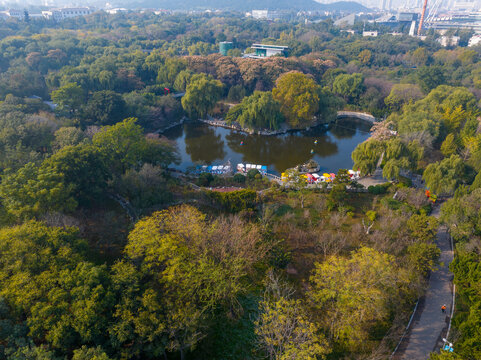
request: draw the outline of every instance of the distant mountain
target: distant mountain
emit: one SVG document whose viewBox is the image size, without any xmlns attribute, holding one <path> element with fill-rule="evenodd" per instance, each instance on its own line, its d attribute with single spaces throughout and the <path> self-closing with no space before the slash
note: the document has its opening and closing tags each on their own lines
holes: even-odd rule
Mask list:
<svg viewBox="0 0 481 360">
<path fill-rule="evenodd" d="M 328 11 L 341 12 L 351 12 L 356 13 L 365 12 L 369 12 L 372 10 L 359 3 L 352 1 L 338 1 L 340 2 L 335 2 L 328 4 L 318 4 L 324 7 L 323 11 L 324 10 Z"/>
<path fill-rule="evenodd" d="M 357 2 L 349 1 L 343 1 L 327 4 L 321 4 L 313 0 L 143 0 L 135 2 L 131 1 L 125 1 L 119 0 L 119 5 L 131 8 L 158 8 L 176 10 L 218 10 L 249 11 L 253 9 L 284 10 L 288 10 L 297 11 L 301 10 L 314 11 L 332 11 L 355 12 L 364 12 L 370 10 Z"/>
</svg>

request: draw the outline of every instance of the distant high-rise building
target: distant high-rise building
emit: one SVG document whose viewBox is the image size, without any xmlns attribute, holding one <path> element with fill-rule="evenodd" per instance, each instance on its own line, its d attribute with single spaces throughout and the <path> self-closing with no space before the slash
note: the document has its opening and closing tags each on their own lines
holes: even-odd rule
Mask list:
<svg viewBox="0 0 481 360">
<path fill-rule="evenodd" d="M 383 10 L 388 10 L 388 11 L 392 10 L 392 0 L 381 0 L 380 5 L 380 9 Z"/>
</svg>

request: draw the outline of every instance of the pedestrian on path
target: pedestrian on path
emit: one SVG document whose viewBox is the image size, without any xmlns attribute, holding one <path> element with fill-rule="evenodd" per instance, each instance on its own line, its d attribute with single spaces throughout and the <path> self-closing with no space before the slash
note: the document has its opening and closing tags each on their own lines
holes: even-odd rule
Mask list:
<svg viewBox="0 0 481 360">
<path fill-rule="evenodd" d="M 446 305 L 444 303 L 441 307 L 442 313 L 445 313 L 446 309 Z"/>
</svg>

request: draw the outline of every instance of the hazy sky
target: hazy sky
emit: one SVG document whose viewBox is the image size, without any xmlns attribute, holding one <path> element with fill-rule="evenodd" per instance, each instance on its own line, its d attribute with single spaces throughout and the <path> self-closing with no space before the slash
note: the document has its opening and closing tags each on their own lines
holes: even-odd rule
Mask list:
<svg viewBox="0 0 481 360">
<path fill-rule="evenodd" d="M 4 7 L 24 8 L 30 5 L 40 5 L 52 7 L 59 6 L 85 6 L 90 5 L 99 8 L 104 8 L 109 1 L 114 7 L 121 5 L 123 7 L 128 7 L 129 2 L 134 4 L 134 1 L 130 2 L 129 0 L 0 0 L 0 4 Z M 388 3 L 391 1 L 391 10 L 421 8 L 423 0 L 384 0 Z M 466 8 L 463 4 L 469 4 L 469 1 L 443 0 L 428 0 L 428 7 L 433 6 L 436 1 L 443 1 L 441 8 L 447 9 Z M 382 0 L 353 0 L 371 8 L 380 8 L 382 5 Z M 479 9 L 481 4 L 481 0 L 477 0 L 471 3 L 474 5 L 474 9 Z M 314 0 L 323 3 L 332 3 L 340 0 Z M 175 3 L 176 1 L 183 2 L 188 0 L 171 0 Z"/>
</svg>

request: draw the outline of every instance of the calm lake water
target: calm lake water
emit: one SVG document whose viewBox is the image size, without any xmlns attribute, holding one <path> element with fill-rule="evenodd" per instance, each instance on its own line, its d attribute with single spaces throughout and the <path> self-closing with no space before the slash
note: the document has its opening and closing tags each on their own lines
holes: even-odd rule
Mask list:
<svg viewBox="0 0 481 360">
<path fill-rule="evenodd" d="M 368 138 L 371 124 L 354 119 L 339 119 L 336 124 L 332 124 L 329 128 L 321 126 L 309 130 L 275 136 L 264 136 L 243 134 L 229 129 L 211 126 L 198 122 L 190 122 L 169 130 L 163 135 L 177 143 L 181 163 L 171 166 L 183 170 L 196 165 L 218 165 L 223 164 L 229 160 L 234 167 L 239 163 L 249 163 L 263 165 L 267 165 L 269 171 L 278 174 L 286 169 L 313 159 L 321 165 L 321 172 L 336 172 L 342 168 L 350 169 L 353 165 L 351 154 L 356 146 Z"/>
</svg>

